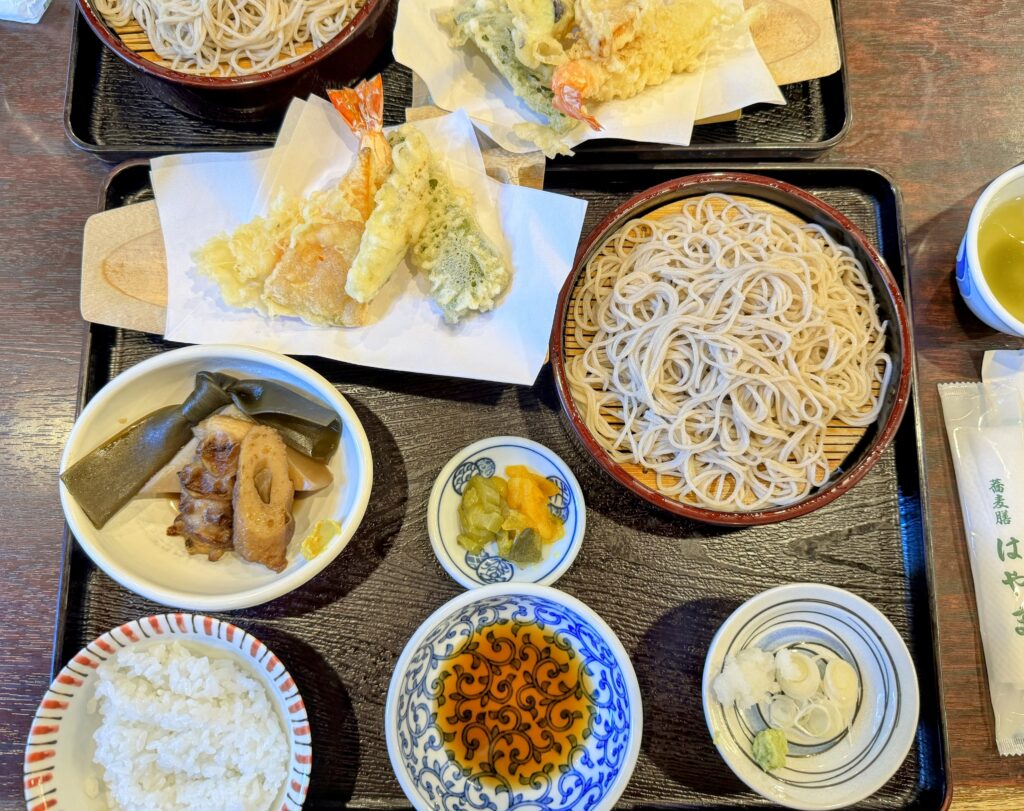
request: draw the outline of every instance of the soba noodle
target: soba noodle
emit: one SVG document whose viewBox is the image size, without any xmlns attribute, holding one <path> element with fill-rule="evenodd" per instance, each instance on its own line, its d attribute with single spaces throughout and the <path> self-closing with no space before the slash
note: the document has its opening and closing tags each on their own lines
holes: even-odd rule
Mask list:
<svg viewBox="0 0 1024 811">
<path fill-rule="evenodd" d="M 574 304 L 575 338 L 583 351 L 565 364 L 571 391 L 591 433 L 618 463 L 636 463 L 654 472 L 658 489 L 676 498 L 723 511 L 749 511 L 794 503 L 827 480 L 830 471 L 824 448 L 830 420 L 837 419 L 850 426 L 867 426 L 876 420 L 882 403 L 873 386 L 884 390 L 893 369 L 870 283 L 859 260 L 817 225 L 792 223 L 725 195 L 714 194 L 686 201 L 678 215 L 630 221 L 608 240 L 586 266 Z"/>
<path fill-rule="evenodd" d="M 354 16 L 366 0 L 93 0 L 95 8 L 112 27 L 121 28 L 134 19 L 145 32 L 154 51 L 176 70 L 205 75 L 229 73 L 240 75 L 268 70 L 298 58 L 310 49 L 306 45 L 318 48 L 334 37 Z"/>
</svg>

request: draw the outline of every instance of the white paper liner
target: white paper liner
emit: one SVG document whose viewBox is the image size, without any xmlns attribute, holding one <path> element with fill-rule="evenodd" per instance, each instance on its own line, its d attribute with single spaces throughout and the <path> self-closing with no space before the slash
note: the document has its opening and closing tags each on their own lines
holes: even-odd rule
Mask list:
<svg viewBox="0 0 1024 811">
<path fill-rule="evenodd" d="M 286 138 L 274 149 L 256 153 L 213 153 L 156 158 L 152 164 L 152 178 L 167 252 L 168 296 L 166 339 L 194 343 L 222 342 L 248 344 L 288 354 L 312 354 L 372 367 L 531 385 L 544 362 L 558 293 L 572 266 L 586 208 L 585 201 L 546 192 L 500 184 L 487 177 L 473 128 L 466 114 L 458 113 L 416 123 L 457 184 L 471 191 L 479 223 L 496 245 L 504 248 L 513 269 L 512 283 L 494 311 L 469 317 L 456 327 L 446 325 L 430 296 L 426 279 L 412 273 L 404 261 L 370 309 L 375 323 L 356 329 L 312 327 L 294 318 L 269 319 L 254 311 L 233 309 L 223 303 L 214 284 L 197 273 L 192 255 L 208 238 L 236 227 L 263 212 L 279 192 L 303 195 L 337 181 L 345 172 L 358 144 L 326 100 L 314 97 L 288 112 Z"/>
</svg>

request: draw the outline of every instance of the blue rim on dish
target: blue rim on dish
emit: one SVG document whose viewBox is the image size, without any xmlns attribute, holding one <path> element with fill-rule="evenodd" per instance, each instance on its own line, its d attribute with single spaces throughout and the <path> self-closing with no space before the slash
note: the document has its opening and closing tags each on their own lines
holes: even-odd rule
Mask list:
<svg viewBox="0 0 1024 811">
<path fill-rule="evenodd" d="M 703 677 L 702 696 L 706 721 L 716 747 L 735 774 L 755 792 L 787 807 L 809 811 L 840 808 L 858 802 L 881 788 L 902 764 L 916 735 L 919 707 L 916 673 L 907 647 L 891 623 L 872 605 L 843 589 L 817 584 L 793 584 L 768 590 L 743 603 L 722 625 L 709 646 Z M 856 671 L 860 690 L 850 727 L 831 740 L 814 745 L 791 740 L 786 766 L 766 773 L 754 761 L 751 750 L 754 736 L 767 726 L 764 707 L 756 705 L 743 711 L 722 705 L 713 692 L 713 680 L 723 669 L 726 658 L 752 646 L 771 652 L 788 647 L 845 660 Z"/>
<path fill-rule="evenodd" d="M 470 588 L 505 582 L 552 584 L 568 569 L 577 555 L 585 533 L 586 513 L 582 492 L 577 480 L 563 460 L 551 450 L 532 440 L 519 437 L 499 436 L 481 440 L 465 448 L 449 460 L 435 481 L 428 503 L 427 526 L 432 548 L 442 567 L 461 585 Z M 529 567 L 516 566 L 487 549 L 480 555 L 472 554 L 457 544 L 458 525 L 457 508 L 465 484 L 474 475 L 501 475 L 506 467 L 513 464 L 523 464 L 557 484 L 560 492 L 549 499 L 549 510 L 564 521 L 565 529 L 563 537 L 546 547 L 544 560 Z"/>
<path fill-rule="evenodd" d="M 458 808 L 488 809 L 492 811 L 607 811 L 612 808 L 631 778 L 641 746 L 643 715 L 639 686 L 628 654 L 612 630 L 587 606 L 559 590 L 534 584 L 502 583 L 464 592 L 443 605 L 421 624 L 404 648 L 392 675 L 385 710 L 385 730 L 389 758 L 400 785 L 416 811 L 445 811 Z M 447 663 L 470 645 L 478 630 L 494 624 L 535 624 L 561 648 L 571 647 L 581 659 L 580 672 L 586 675 L 593 714 L 587 731 L 569 753 L 568 763 L 549 774 L 545 772 L 507 788 L 488 788 L 449 757 L 437 718 L 441 682 Z"/>
</svg>

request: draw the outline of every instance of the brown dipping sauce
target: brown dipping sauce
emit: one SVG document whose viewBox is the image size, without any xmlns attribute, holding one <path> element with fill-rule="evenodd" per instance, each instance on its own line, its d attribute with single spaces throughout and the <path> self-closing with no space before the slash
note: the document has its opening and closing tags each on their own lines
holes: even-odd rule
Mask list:
<svg viewBox="0 0 1024 811">
<path fill-rule="evenodd" d="M 495 623 L 477 630 L 463 650 L 446 661 L 441 672 L 441 691 L 437 701 L 437 721 L 444 736 L 446 754 L 470 776 L 480 779 L 486 785 L 527 785 L 534 774 L 553 771 L 569 762 L 573 747 L 584 745 L 594 711 L 588 678 L 579 654 L 565 641 L 533 624 Z"/>
</svg>

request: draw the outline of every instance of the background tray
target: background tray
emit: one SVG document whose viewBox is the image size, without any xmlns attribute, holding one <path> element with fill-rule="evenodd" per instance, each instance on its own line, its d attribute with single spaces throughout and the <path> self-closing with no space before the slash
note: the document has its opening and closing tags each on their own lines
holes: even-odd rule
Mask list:
<svg viewBox="0 0 1024 811">
<path fill-rule="evenodd" d="M 922 714 L 915 745 L 894 778 L 860 809 L 938 809 L 948 803 L 950 792 L 936 663 L 929 557 L 922 521 L 916 407 L 909 412 L 895 442 L 864 481 L 831 505 L 807 517 L 778 525 L 733 531 L 696 524 L 659 512 L 621 490 L 578 450 L 563 426 L 549 368 L 532 388 L 387 372 L 309 357 L 306 362 L 336 383 L 355 408 L 370 438 L 376 475 L 367 516 L 349 547 L 316 580 L 267 605 L 230 614 L 231 621 L 254 633 L 279 655 L 296 678 L 310 712 L 315 749 L 308 809 L 408 807 L 388 762 L 383 732 L 384 700 L 393 665 L 410 635 L 438 605 L 461 591 L 432 557 L 425 527 L 426 502 L 434 478 L 452 453 L 476 439 L 503 433 L 526 435 L 551 447 L 575 470 L 588 502 L 588 532 L 579 557 L 557 586 L 585 601 L 611 625 L 632 657 L 644 698 L 644 739 L 636 771 L 619 804 L 620 808 L 762 807 L 770 804 L 745 789 L 719 758 L 704 725 L 699 684 L 707 647 L 717 627 L 740 602 L 769 587 L 795 581 L 823 582 L 851 589 L 882 609 L 906 639 L 919 673 Z M 897 279 L 905 279 L 905 254 L 897 194 L 888 178 L 870 169 L 799 164 L 743 167 L 808 189 L 849 216 L 875 241 Z M 118 624 L 162 609 L 125 591 L 98 570 L 69 538 L 65 538 L 65 568 L 54 658 L 55 670 L 90 639 Z M 547 175 L 546 187 L 588 199 L 587 230 L 624 197 L 681 174 L 736 167 L 679 165 L 645 169 L 609 166 L 585 172 L 555 165 Z M 82 404 L 116 373 L 172 346 L 155 336 L 92 325 L 83 356 Z M 113 172 L 100 199 L 105 209 L 150 197 L 146 162 L 133 162 Z"/>
<path fill-rule="evenodd" d="M 109 162 L 170 153 L 222 149 L 251 149 L 273 144 L 281 118 L 247 126 L 221 125 L 195 119 L 146 94 L 133 77 L 130 69 L 101 43 L 76 10 L 71 44 L 64 117 L 66 134 L 75 145 Z M 756 105 L 746 109 L 740 120 L 696 127 L 690 147 L 643 144 L 614 140 L 593 141 L 576 149 L 582 159 L 636 161 L 813 158 L 834 147 L 846 134 L 850 118 L 839 0 L 833 0 L 843 67 L 830 77 L 783 86 L 786 106 Z M 385 72 L 386 124 L 404 123 L 404 111 L 411 99 L 411 77 L 407 69 L 392 62 L 389 48 L 376 69 Z"/>
</svg>

